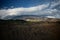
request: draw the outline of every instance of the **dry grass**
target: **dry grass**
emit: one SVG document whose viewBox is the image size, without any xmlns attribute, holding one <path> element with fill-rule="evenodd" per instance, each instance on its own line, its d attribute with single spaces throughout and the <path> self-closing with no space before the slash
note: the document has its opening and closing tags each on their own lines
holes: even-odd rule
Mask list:
<svg viewBox="0 0 60 40">
<path fill-rule="evenodd" d="M 45 22 L 47 21 L 43 22 L 27 22 L 23 21 L 25 22 L 19 21 L 1 21 L 0 24 L 1 34 L 0 34 L 2 38 L 2 40 L 58 40 L 59 36 L 59 31 L 60 33 L 59 29 L 60 31 L 60 22 Z"/>
</svg>

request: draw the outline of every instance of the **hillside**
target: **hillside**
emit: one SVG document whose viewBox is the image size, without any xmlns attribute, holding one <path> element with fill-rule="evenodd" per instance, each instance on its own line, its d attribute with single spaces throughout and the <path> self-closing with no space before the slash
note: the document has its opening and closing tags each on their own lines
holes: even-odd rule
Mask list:
<svg viewBox="0 0 60 40">
<path fill-rule="evenodd" d="M 0 20 L 0 24 L 1 34 L 0 34 L 2 38 L 0 39 L 5 40 L 58 40 L 58 39 L 60 36 L 59 37 L 60 32 L 59 34 L 60 30 L 60 20 L 58 19 L 54 19 L 54 21 L 53 19 L 49 20 L 51 19 L 45 19 L 49 21 L 44 21 L 34 22 L 23 20 Z M 52 20 L 53 20 L 53 21 L 50 21 Z"/>
</svg>

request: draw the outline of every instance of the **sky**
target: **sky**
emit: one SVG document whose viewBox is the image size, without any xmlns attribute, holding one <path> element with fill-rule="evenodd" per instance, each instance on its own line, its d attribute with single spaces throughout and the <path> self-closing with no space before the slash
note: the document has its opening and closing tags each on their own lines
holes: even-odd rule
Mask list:
<svg viewBox="0 0 60 40">
<path fill-rule="evenodd" d="M 46 17 L 51 18 L 60 18 L 60 0 L 0 0 L 0 18 L 3 19 L 8 16 L 9 16 L 18 15 L 16 16 L 21 15 L 46 15 Z"/>
</svg>

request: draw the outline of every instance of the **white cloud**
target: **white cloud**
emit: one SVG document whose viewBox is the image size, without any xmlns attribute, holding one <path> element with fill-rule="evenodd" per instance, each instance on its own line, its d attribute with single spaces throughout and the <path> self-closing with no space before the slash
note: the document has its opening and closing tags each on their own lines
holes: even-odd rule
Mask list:
<svg viewBox="0 0 60 40">
<path fill-rule="evenodd" d="M 39 10 L 40 11 L 46 8 L 46 6 L 47 8 L 49 4 L 42 4 L 44 5 L 33 6 L 35 7 L 23 8 L 23 7 L 10 9 L 1 9 L 0 11 L 0 15 L 2 18 L 9 15 L 16 15 L 29 14 L 34 14 L 35 12 L 39 13 L 37 11 Z"/>
<path fill-rule="evenodd" d="M 48 18 L 57 18 L 54 16 L 45 16 Z"/>
<path fill-rule="evenodd" d="M 60 0 L 56 0 L 55 2 L 50 2 L 50 8 L 54 8 L 55 6 L 60 5 Z"/>
<path fill-rule="evenodd" d="M 13 16 L 13 15 L 52 15 L 56 13 L 58 14 L 57 12 L 60 12 L 57 9 L 52 9 L 47 7 L 49 7 L 49 3 L 48 4 L 42 4 L 42 5 L 34 6 L 34 7 L 28 7 L 29 8 L 19 7 L 19 8 L 14 8 L 12 9 L 10 8 L 10 9 L 2 9 L 0 10 L 0 16 L 1 16 L 1 18 L 3 18 L 10 15 Z M 54 18 L 53 16 L 46 16 L 51 18 L 51 17 Z M 52 4 L 51 7 L 56 6 Z M 53 6 L 52 5 L 53 5 Z M 47 9 L 46 9 L 47 8 Z"/>
</svg>

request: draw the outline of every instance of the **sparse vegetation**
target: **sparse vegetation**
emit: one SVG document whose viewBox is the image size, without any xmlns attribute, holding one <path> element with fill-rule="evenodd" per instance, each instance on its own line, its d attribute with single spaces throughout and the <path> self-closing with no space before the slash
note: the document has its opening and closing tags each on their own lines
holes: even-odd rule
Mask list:
<svg viewBox="0 0 60 40">
<path fill-rule="evenodd" d="M 22 20 L 0 20 L 0 24 L 1 34 L 0 34 L 2 38 L 0 39 L 5 40 L 58 40 L 59 36 L 60 25 L 60 21 L 52 22 L 43 21 L 45 22 L 41 21 L 42 22 L 31 22 L 27 21 L 29 22 Z"/>
</svg>

